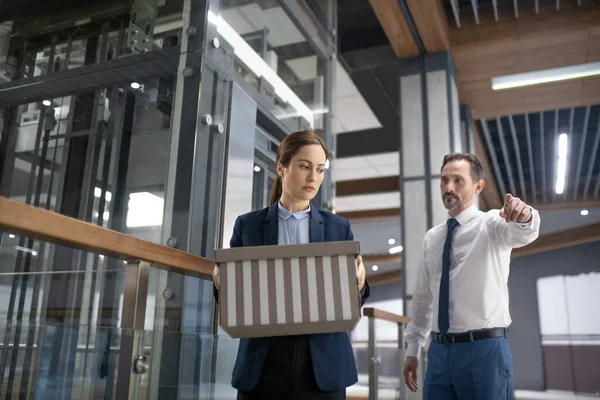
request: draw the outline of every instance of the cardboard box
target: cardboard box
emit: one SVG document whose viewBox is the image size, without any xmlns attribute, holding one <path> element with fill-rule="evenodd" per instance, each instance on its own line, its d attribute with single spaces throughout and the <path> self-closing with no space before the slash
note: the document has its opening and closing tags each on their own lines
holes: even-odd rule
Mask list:
<svg viewBox="0 0 600 400">
<path fill-rule="evenodd" d="M 249 247 L 215 250 L 215 260 L 220 269 L 219 313 L 220 325 L 232 338 L 243 338 L 341 332 L 353 330 L 360 319 L 360 294 L 358 288 L 356 269 L 356 257 L 360 252 L 359 241 L 313 243 L 304 245 L 282 245 Z"/>
</svg>

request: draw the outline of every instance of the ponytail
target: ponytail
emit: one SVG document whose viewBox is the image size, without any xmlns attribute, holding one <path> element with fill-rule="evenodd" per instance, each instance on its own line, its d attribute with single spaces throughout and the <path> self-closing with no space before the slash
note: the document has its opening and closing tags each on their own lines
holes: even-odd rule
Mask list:
<svg viewBox="0 0 600 400">
<path fill-rule="evenodd" d="M 277 174 L 276 178 L 273 183 L 270 198 L 269 205 L 271 205 L 275 204 L 282 194 L 282 178 L 278 175 Z"/>
</svg>

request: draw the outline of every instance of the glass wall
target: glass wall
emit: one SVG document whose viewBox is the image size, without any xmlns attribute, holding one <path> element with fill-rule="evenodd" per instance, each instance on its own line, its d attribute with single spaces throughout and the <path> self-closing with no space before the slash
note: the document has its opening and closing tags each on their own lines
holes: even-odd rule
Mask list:
<svg viewBox="0 0 600 400">
<path fill-rule="evenodd" d="M 209 258 L 231 236 L 230 216 L 266 206 L 274 176 L 274 152 L 281 138 L 295 129 L 314 129 L 334 149 L 331 131 L 332 88 L 335 53 L 335 1 L 266 0 L 258 1 L 220 0 L 109 0 L 104 2 L 72 0 L 25 1 L 0 5 L 0 196 Z M 125 263 L 118 259 L 75 251 L 7 233 L 1 234 L 0 251 L 0 397 L 23 396 L 34 398 L 115 398 L 121 338 L 135 334 L 121 327 Z M 238 342 L 218 334 L 212 282 L 152 269 L 145 317 L 144 352 L 149 358 L 149 370 L 139 377 L 137 398 L 226 398 L 231 392 L 229 381 Z M 324 204 L 334 195 L 332 185 L 324 185 L 319 203 Z M 242 182 L 240 194 L 230 190 Z"/>
<path fill-rule="evenodd" d="M 598 358 L 600 354 L 600 314 L 596 310 L 600 297 L 598 290 L 600 283 L 600 271 L 584 274 L 567 276 L 561 275 L 537 279 L 538 310 L 542 344 L 545 380 L 548 389 L 591 394 L 600 392 L 600 373 L 597 367 Z"/>
</svg>

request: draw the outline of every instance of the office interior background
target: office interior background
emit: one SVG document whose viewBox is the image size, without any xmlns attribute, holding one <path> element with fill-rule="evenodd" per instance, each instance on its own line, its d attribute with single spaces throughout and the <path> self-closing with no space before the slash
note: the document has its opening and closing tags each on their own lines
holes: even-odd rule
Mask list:
<svg viewBox="0 0 600 400">
<path fill-rule="evenodd" d="M 513 352 L 516 398 L 593 398 L 600 395 L 600 143 L 600 1 L 587 0 L 1 0 L 0 13 L 0 397 L 26 399 L 235 399 L 230 380 L 238 342 L 220 330 L 208 267 L 199 270 L 169 254 L 173 249 L 210 260 L 215 248 L 227 247 L 236 216 L 266 207 L 275 174 L 275 152 L 281 140 L 292 131 L 310 129 L 324 139 L 331 151 L 325 181 L 313 204 L 349 219 L 363 256 L 372 293 L 366 307 L 410 317 L 410 302 L 423 234 L 446 217 L 439 195 L 439 170 L 443 155 L 452 151 L 475 152 L 485 167 L 486 187 L 477 202 L 482 211 L 502 207 L 504 193 L 513 193 L 541 211 L 541 237 L 532 245 L 513 251 L 509 283 L 512 323 L 508 335 Z M 404 390 L 398 320 L 364 316 L 351 334 L 360 381 L 348 390 L 348 399 L 421 398 Z M 167 255 L 147 268 L 129 261 L 139 248 L 152 248 Z M 146 271 L 144 290 L 131 298 L 128 283 L 138 281 L 134 271 Z"/>
</svg>

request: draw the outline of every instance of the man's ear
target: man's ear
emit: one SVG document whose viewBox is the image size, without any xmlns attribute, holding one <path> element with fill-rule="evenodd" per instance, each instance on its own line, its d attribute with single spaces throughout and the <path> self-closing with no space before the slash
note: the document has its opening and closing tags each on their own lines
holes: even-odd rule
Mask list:
<svg viewBox="0 0 600 400">
<path fill-rule="evenodd" d="M 482 178 L 476 185 L 476 195 L 479 195 L 483 190 L 485 186 L 485 182 Z"/>
</svg>

